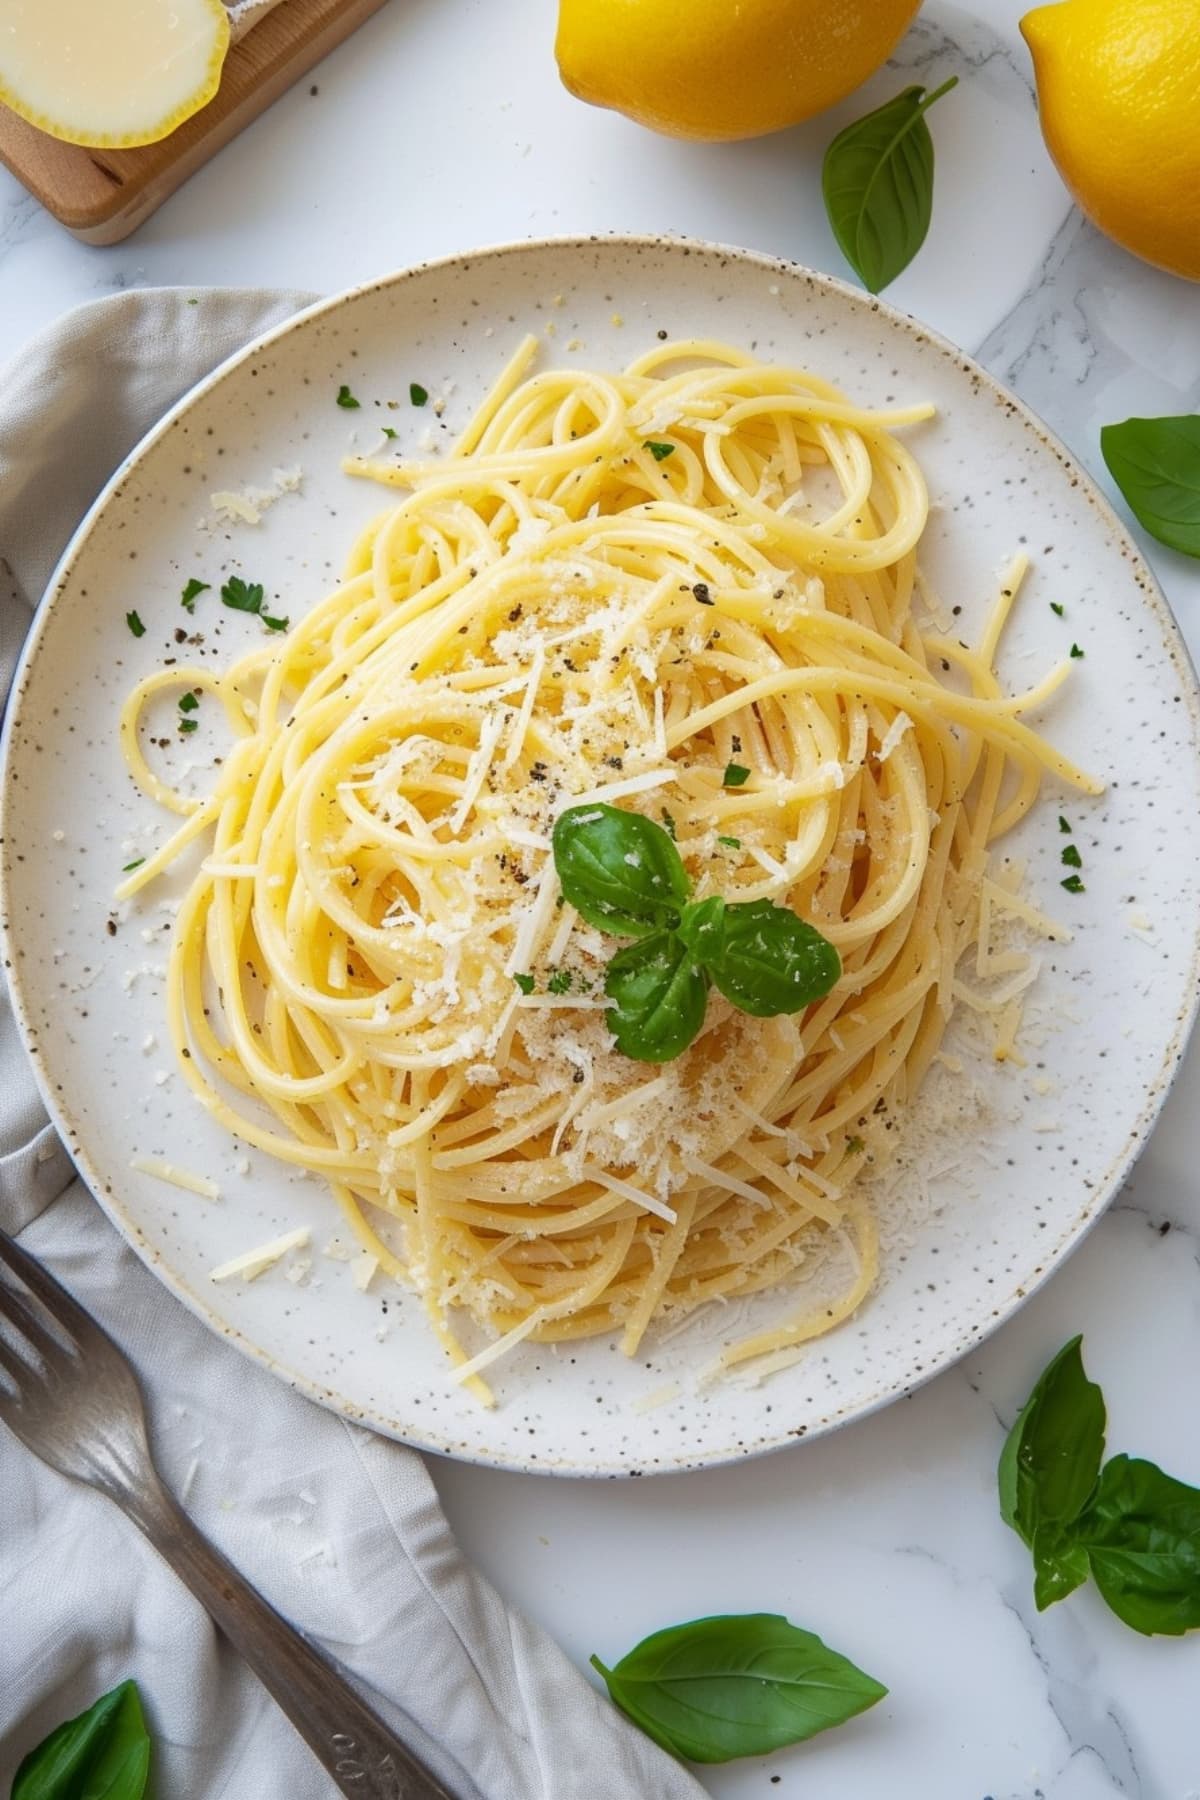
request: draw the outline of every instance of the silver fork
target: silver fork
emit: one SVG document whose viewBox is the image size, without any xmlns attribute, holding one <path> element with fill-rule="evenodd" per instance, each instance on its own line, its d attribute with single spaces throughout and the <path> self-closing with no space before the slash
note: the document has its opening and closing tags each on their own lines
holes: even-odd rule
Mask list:
<svg viewBox="0 0 1200 1800">
<path fill-rule="evenodd" d="M 200 1600 L 309 1745 L 342 1794 L 361 1800 L 454 1800 L 430 1770 L 369 1710 L 339 1670 L 277 1613 L 193 1525 L 160 1480 L 149 1451 L 141 1393 L 131 1365 L 101 1327 L 40 1264 L 0 1230 L 0 1418 L 30 1450 L 58 1472 L 94 1486 L 120 1506 Z M 25 1292 L 4 1277 L 17 1276 Z"/>
</svg>

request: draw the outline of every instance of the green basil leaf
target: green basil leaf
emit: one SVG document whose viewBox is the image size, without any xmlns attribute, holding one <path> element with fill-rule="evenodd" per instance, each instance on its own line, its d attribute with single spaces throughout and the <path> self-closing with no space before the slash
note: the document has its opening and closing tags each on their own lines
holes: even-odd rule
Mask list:
<svg viewBox="0 0 1200 1800">
<path fill-rule="evenodd" d="M 1077 1527 L 1078 1538 L 1087 1550 L 1092 1575 L 1108 1606 L 1126 1623 L 1143 1634 L 1179 1635 L 1200 1627 L 1200 1491 L 1174 1479 L 1150 1462 L 1121 1455 L 1112 1458 L 1102 1471 L 1094 1501 Z"/>
<path fill-rule="evenodd" d="M 683 910 L 678 928 L 679 936 L 688 944 L 699 962 L 707 966 L 710 956 L 720 956 L 725 936 L 726 902 L 721 897 L 713 896 L 701 902 L 690 903 Z"/>
<path fill-rule="evenodd" d="M 1136 518 L 1149 533 L 1163 543 L 1191 557 L 1200 557 L 1200 414 L 1151 418 L 1136 417 L 1101 428 L 1100 443 L 1105 462 Z"/>
<path fill-rule="evenodd" d="M 1066 1524 L 1056 1521 L 1047 1521 L 1035 1529 L 1032 1547 L 1035 1570 L 1034 1598 L 1037 1609 L 1043 1611 L 1068 1595 L 1088 1579 L 1089 1562 L 1086 1548 L 1078 1541 L 1075 1522 Z"/>
<path fill-rule="evenodd" d="M 555 822 L 552 838 L 555 865 L 565 898 L 593 927 L 619 935 L 641 937 L 676 924 L 691 883 L 671 837 L 661 826 L 639 814 L 597 803 L 569 808 Z"/>
<path fill-rule="evenodd" d="M 625 947 L 610 960 L 605 973 L 605 992 L 615 1003 L 605 1015 L 621 1053 L 639 1061 L 660 1063 L 674 1059 L 693 1041 L 703 1024 L 707 1001 L 708 984 L 690 949 L 675 932 L 661 931 Z"/>
<path fill-rule="evenodd" d="M 95 1702 L 89 1710 L 60 1726 L 22 1760 L 13 1783 L 10 1800 L 142 1800 L 147 1785 L 151 1750 L 136 1684 L 129 1679 Z"/>
<path fill-rule="evenodd" d="M 751 1614 L 705 1618 L 655 1633 L 641 1642 L 610 1671 L 594 1655 L 591 1661 L 603 1676 L 615 1703 L 656 1742 L 676 1756 L 703 1763 L 725 1762 L 738 1757 L 764 1754 L 837 1725 L 876 1704 L 888 1691 L 814 1636 L 777 1615 Z"/>
<path fill-rule="evenodd" d="M 870 291 L 877 293 L 905 269 L 923 244 L 931 218 L 935 149 L 923 114 L 958 82 L 954 76 L 926 98 L 923 86 L 911 86 L 886 104 L 848 126 L 834 138 L 824 157 L 822 183 L 825 206 L 836 239 L 845 257 Z"/>
<path fill-rule="evenodd" d="M 798 918 L 788 907 L 760 900 L 742 903 L 706 902 L 686 908 L 681 920 L 680 934 L 695 947 L 696 953 L 721 993 L 742 1010 L 757 1017 L 797 1012 L 829 992 L 841 975 L 841 963 L 837 951 L 815 928 Z"/>
<path fill-rule="evenodd" d="M 1086 1377 L 1081 1360 L 1081 1337 L 1072 1339 L 1044 1370 L 1010 1432 L 1001 1457 L 998 1472 L 1001 1516 L 1033 1549 L 1038 1528 L 1045 1523 L 1069 1524 L 1086 1508 L 1095 1488 L 1104 1448 L 1106 1412 L 1100 1388 Z"/>
</svg>

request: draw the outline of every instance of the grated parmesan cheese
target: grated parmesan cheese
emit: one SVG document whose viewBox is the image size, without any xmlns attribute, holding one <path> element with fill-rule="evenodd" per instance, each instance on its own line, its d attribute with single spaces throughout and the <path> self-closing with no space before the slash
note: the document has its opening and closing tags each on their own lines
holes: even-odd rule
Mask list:
<svg viewBox="0 0 1200 1800">
<path fill-rule="evenodd" d="M 676 1222 L 678 1215 L 674 1208 L 630 1183 L 612 1175 L 594 1163 L 583 1164 L 582 1174 L 585 1179 L 591 1180 L 672 1224 Z"/>
<path fill-rule="evenodd" d="M 458 1384 L 462 1384 L 519 1345 L 542 1321 L 542 1309 L 535 1309 L 508 1332 L 471 1358 L 455 1367 L 451 1372 L 451 1379 Z"/>
<path fill-rule="evenodd" d="M 1071 942 L 1073 937 L 1071 930 L 1042 912 L 1019 895 L 990 878 L 985 878 L 981 885 L 981 903 L 985 900 L 992 906 L 1019 919 L 1040 935 L 1057 942 Z"/>
<path fill-rule="evenodd" d="M 354 1286 L 360 1292 L 366 1293 L 379 1267 L 379 1261 L 370 1251 L 363 1251 L 351 1264 L 351 1278 Z"/>
<path fill-rule="evenodd" d="M 544 671 L 546 654 L 544 645 L 539 641 L 536 646 L 521 705 L 517 713 L 502 766 L 509 769 L 521 754 Z"/>
<path fill-rule="evenodd" d="M 216 1183 L 206 1177 L 194 1174 L 162 1158 L 138 1155 L 130 1160 L 130 1168 L 183 1190 L 214 1201 L 220 1198 L 220 1191 Z"/>
<path fill-rule="evenodd" d="M 913 722 L 907 713 L 902 710 L 896 715 L 888 729 L 876 753 L 876 760 L 881 765 L 888 761 L 906 733 L 913 728 Z"/>
<path fill-rule="evenodd" d="M 210 1280 L 217 1282 L 239 1277 L 251 1282 L 293 1250 L 305 1248 L 311 1239 L 309 1227 L 302 1227 L 259 1245 L 210 1271 Z"/>
<path fill-rule="evenodd" d="M 681 1396 L 682 1391 L 678 1382 L 670 1382 L 632 1401 L 631 1409 L 636 1413 L 644 1414 L 670 1404 Z"/>
<path fill-rule="evenodd" d="M 603 784 L 575 796 L 564 798 L 562 810 L 570 806 L 597 804 L 610 804 L 616 800 L 652 790 L 668 784 L 676 779 L 678 771 L 672 767 L 665 770 L 655 770 L 621 780 Z"/>
<path fill-rule="evenodd" d="M 484 784 L 504 727 L 504 715 L 496 711 L 485 718 L 480 730 L 478 745 L 469 760 L 460 796 L 449 818 L 449 829 L 452 836 L 459 835 Z"/>
<path fill-rule="evenodd" d="M 272 483 L 269 488 L 252 487 L 242 492 L 227 490 L 210 491 L 209 500 L 210 506 L 218 521 L 224 523 L 243 523 L 250 526 L 259 526 L 265 512 L 286 494 L 298 492 L 303 482 L 303 470 L 297 466 L 290 468 L 277 468 L 272 471 Z"/>
</svg>

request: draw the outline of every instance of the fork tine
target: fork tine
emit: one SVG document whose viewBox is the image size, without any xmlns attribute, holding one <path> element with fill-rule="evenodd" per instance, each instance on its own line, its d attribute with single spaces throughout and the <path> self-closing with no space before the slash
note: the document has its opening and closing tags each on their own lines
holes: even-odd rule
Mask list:
<svg viewBox="0 0 1200 1800">
<path fill-rule="evenodd" d="M 21 1392 L 23 1382 L 27 1382 L 31 1372 L 28 1366 L 10 1350 L 4 1340 L 0 1337 L 0 1368 L 8 1374 L 18 1393 Z M 6 1391 L 0 1382 L 0 1400 L 4 1397 Z"/>
<path fill-rule="evenodd" d="M 77 1346 L 107 1335 L 54 1277 L 7 1234 L 0 1229 L 0 1258 L 46 1307 L 60 1329 L 74 1338 Z"/>
<path fill-rule="evenodd" d="M 5 1321 L 33 1345 L 48 1366 L 57 1367 L 70 1353 L 70 1348 L 48 1331 L 26 1299 L 16 1290 L 0 1279 L 0 1320 Z"/>
</svg>

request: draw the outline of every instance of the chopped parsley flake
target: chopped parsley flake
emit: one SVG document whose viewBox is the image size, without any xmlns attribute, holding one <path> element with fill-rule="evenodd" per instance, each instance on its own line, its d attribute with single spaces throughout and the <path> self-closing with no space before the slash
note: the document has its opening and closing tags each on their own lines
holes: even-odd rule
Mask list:
<svg viewBox="0 0 1200 1800">
<path fill-rule="evenodd" d="M 727 788 L 740 788 L 748 781 L 751 772 L 748 768 L 731 761 L 725 768 L 723 776 L 723 786 Z"/>
<path fill-rule="evenodd" d="M 260 616 L 264 625 L 273 632 L 286 632 L 290 626 L 290 618 L 278 618 L 262 613 Z"/>
<path fill-rule="evenodd" d="M 1050 602 L 1050 609 L 1060 618 L 1064 616 L 1065 612 L 1065 608 L 1062 603 L 1054 602 Z"/>
<path fill-rule="evenodd" d="M 1082 868 L 1082 857 L 1076 845 L 1070 843 L 1061 850 L 1061 862 L 1065 865 L 1077 869 Z"/>
<path fill-rule="evenodd" d="M 384 425 L 382 428 L 383 435 L 388 439 L 393 440 L 397 438 L 398 432 L 393 428 Z"/>
<path fill-rule="evenodd" d="M 122 872 L 130 872 L 138 868 L 143 865 L 146 859 L 143 857 L 139 857 L 123 866 Z"/>
<path fill-rule="evenodd" d="M 1079 647 L 1077 643 L 1072 643 L 1069 653 L 1071 658 L 1082 658 L 1086 653 Z"/>
<path fill-rule="evenodd" d="M 523 995 L 529 995 L 534 991 L 535 979 L 533 975 L 528 973 L 517 973 L 512 977 Z"/>
<path fill-rule="evenodd" d="M 348 386 L 343 383 L 339 388 L 336 398 L 336 404 L 343 409 L 352 410 L 360 408 L 360 402 L 353 394 Z"/>
<path fill-rule="evenodd" d="M 179 698 L 179 709 L 186 713 L 194 712 L 198 708 L 199 702 L 196 695 L 189 689 Z"/>
<path fill-rule="evenodd" d="M 188 581 L 181 594 L 181 603 L 188 612 L 193 614 L 195 607 L 195 601 L 199 594 L 210 589 L 211 585 L 192 576 Z"/>
<path fill-rule="evenodd" d="M 721 844 L 734 849 L 740 849 L 742 846 L 740 838 L 732 836 L 719 835 L 717 841 Z"/>
<path fill-rule="evenodd" d="M 648 440 L 643 443 L 643 448 L 651 453 L 656 461 L 660 462 L 671 456 L 674 452 L 676 447 L 672 444 L 659 441 Z"/>
<path fill-rule="evenodd" d="M 239 577 L 233 576 L 220 588 L 220 597 L 225 605 L 235 610 L 256 614 L 261 613 L 264 591 L 261 584 L 248 584 Z"/>
<path fill-rule="evenodd" d="M 859 1134 L 846 1138 L 846 1149 L 848 1154 L 853 1155 L 859 1155 L 863 1153 L 866 1147 L 864 1139 Z"/>
<path fill-rule="evenodd" d="M 548 992 L 555 995 L 562 995 L 567 993 L 572 985 L 572 972 L 568 969 L 557 969 L 550 976 L 547 982 Z"/>
<path fill-rule="evenodd" d="M 1062 880 L 1061 885 L 1064 889 L 1073 894 L 1081 893 L 1086 891 L 1083 881 L 1078 873 L 1074 873 Z"/>
<path fill-rule="evenodd" d="M 126 613 L 126 622 L 129 630 L 135 638 L 139 638 L 145 634 L 145 627 L 136 610 L 132 610 Z"/>
<path fill-rule="evenodd" d="M 1058 823 L 1061 834 L 1070 835 L 1072 832 L 1072 828 L 1068 820 L 1063 816 L 1059 814 Z"/>
<path fill-rule="evenodd" d="M 190 733 L 195 732 L 198 728 L 198 721 L 194 718 L 184 717 L 179 719 L 178 724 L 179 731 L 183 733 Z"/>
<path fill-rule="evenodd" d="M 412 382 L 409 388 L 410 403 L 415 407 L 422 407 L 426 405 L 429 398 L 428 391 L 418 383 Z"/>
<path fill-rule="evenodd" d="M 663 808 L 661 814 L 663 823 L 668 833 L 672 840 L 677 839 L 677 834 L 676 821 L 672 815 L 667 809 Z"/>
</svg>

